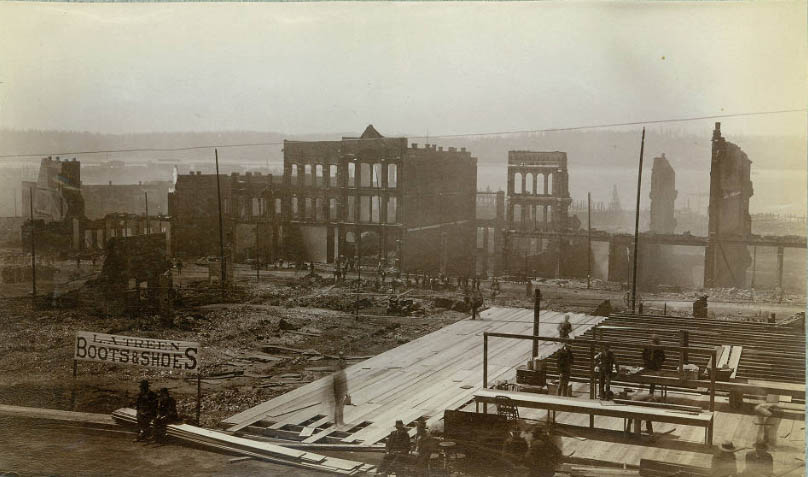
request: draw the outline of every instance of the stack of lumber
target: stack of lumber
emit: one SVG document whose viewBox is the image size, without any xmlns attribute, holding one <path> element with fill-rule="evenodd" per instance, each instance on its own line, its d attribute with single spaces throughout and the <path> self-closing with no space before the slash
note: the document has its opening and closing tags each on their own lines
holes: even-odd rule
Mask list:
<svg viewBox="0 0 808 477">
<path fill-rule="evenodd" d="M 329 457 L 301 450 L 296 450 L 265 442 L 256 441 L 186 424 L 175 424 L 167 426 L 167 434 L 172 437 L 207 447 L 275 463 L 344 475 L 358 475 L 375 470 L 375 466 L 364 463 Z M 128 408 L 122 408 L 113 412 L 112 417 L 121 422 L 131 424 L 136 424 L 136 411 Z"/>
<path fill-rule="evenodd" d="M 597 336 L 592 328 L 582 336 L 589 339 L 596 337 L 611 341 L 628 341 L 638 343 L 650 342 L 650 335 L 655 332 L 659 337 L 662 345 L 680 346 L 679 330 L 688 330 L 688 345 L 698 347 L 723 348 L 718 363 L 734 369 L 733 378 L 752 380 L 763 380 L 799 384 L 805 383 L 805 357 L 806 345 L 805 336 L 798 330 L 792 330 L 765 323 L 736 322 L 666 316 L 644 315 L 612 314 L 597 331 Z M 575 357 L 573 376 L 589 376 L 589 346 L 572 344 Z M 621 366 L 643 366 L 641 350 L 616 346 L 612 347 Z M 664 371 L 677 371 L 679 353 L 667 352 L 667 359 L 663 367 Z M 710 356 L 702 354 L 691 354 L 688 361 L 704 369 L 709 363 Z M 551 358 L 550 372 L 554 372 L 554 358 Z"/>
</svg>

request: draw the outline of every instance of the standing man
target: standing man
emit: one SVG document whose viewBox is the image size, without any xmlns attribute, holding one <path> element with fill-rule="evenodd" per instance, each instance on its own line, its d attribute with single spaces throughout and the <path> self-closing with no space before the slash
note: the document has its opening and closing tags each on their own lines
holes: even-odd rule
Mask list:
<svg viewBox="0 0 808 477">
<path fill-rule="evenodd" d="M 342 352 L 339 355 L 338 368 L 333 377 L 334 411 L 334 420 L 335 424 L 338 428 L 344 425 L 343 411 L 348 392 L 346 371 L 345 373 L 346 363 Z"/>
<path fill-rule="evenodd" d="M 665 353 L 663 349 L 647 347 L 643 349 L 642 356 L 645 369 L 651 371 L 657 372 L 661 370 L 662 366 L 666 359 Z M 660 340 L 657 334 L 651 334 L 651 341 L 653 345 L 660 345 Z M 655 389 L 655 383 L 651 382 L 649 386 L 649 392 L 653 397 Z"/>
<path fill-rule="evenodd" d="M 151 423 L 156 414 L 157 408 L 157 397 L 154 392 L 150 391 L 148 380 L 143 379 L 140 384 L 140 392 L 136 401 L 136 415 L 138 427 L 138 433 L 135 442 L 146 440 L 151 437 Z"/>
<path fill-rule="evenodd" d="M 608 400 L 610 392 L 610 384 L 613 373 L 619 373 L 619 367 L 614 354 L 611 350 L 609 344 L 604 343 L 602 350 L 595 358 L 596 371 L 598 376 L 599 396 L 600 400 Z"/>
<path fill-rule="evenodd" d="M 571 373 L 571 368 L 574 363 L 574 356 L 568 343 L 564 343 L 558 355 L 558 362 L 559 384 L 557 395 L 562 396 L 571 396 L 571 391 L 569 384 Z"/>
<path fill-rule="evenodd" d="M 558 325 L 558 334 L 560 338 L 568 339 L 570 334 L 572 330 L 572 326 L 569 320 L 570 318 L 569 314 L 565 314 L 563 322 Z"/>
</svg>

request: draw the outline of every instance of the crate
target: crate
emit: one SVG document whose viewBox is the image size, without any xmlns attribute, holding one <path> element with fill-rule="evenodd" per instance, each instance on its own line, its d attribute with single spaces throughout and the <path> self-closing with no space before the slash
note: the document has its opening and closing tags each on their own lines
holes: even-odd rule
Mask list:
<svg viewBox="0 0 808 477">
<path fill-rule="evenodd" d="M 516 380 L 517 384 L 520 384 L 536 386 L 546 386 L 546 367 L 544 362 L 538 362 L 538 369 L 531 370 L 526 366 L 521 366 L 516 369 Z"/>
</svg>

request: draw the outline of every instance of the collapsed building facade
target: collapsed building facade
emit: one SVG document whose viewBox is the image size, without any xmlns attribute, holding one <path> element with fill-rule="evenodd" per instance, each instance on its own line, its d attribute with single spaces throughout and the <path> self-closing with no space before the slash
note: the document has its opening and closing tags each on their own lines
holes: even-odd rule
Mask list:
<svg viewBox="0 0 808 477">
<path fill-rule="evenodd" d="M 754 192 L 750 176 L 751 162 L 745 153 L 736 145 L 727 141 L 721 136 L 720 123 L 716 122 L 712 138 L 712 151 L 710 177 L 710 190 L 708 214 L 708 244 L 705 251 L 704 270 L 704 286 L 709 288 L 716 287 L 737 287 L 741 288 L 746 286 L 746 272 L 753 261 L 745 241 L 751 237 L 751 217 L 749 213 L 749 201 Z M 782 248 L 778 248 L 778 254 L 782 258 Z"/>
<path fill-rule="evenodd" d="M 170 223 L 166 217 L 161 215 L 147 217 L 137 213 L 138 206 L 144 213 L 146 207 L 143 186 L 102 186 L 106 192 L 100 197 L 92 191 L 92 186 L 83 185 L 81 178 L 81 162 L 75 159 L 63 160 L 58 157 L 46 157 L 41 160 L 37 181 L 22 181 L 23 214 L 28 220 L 22 225 L 21 236 L 23 250 L 30 252 L 32 225 L 38 252 L 62 256 L 101 253 L 110 238 L 157 232 L 170 235 Z M 108 210 L 117 203 L 109 198 L 121 191 L 125 188 L 127 205 L 114 212 Z M 88 217 L 88 209 L 84 194 L 88 187 L 94 208 L 93 217 Z M 159 204 L 159 186 L 154 195 L 155 204 Z M 103 210 L 98 208 L 104 203 Z M 33 222 L 29 219 L 33 213 Z M 139 202 L 134 197 L 140 197 Z"/>
<path fill-rule="evenodd" d="M 579 273 L 582 266 L 586 274 L 586 248 L 582 257 L 573 250 L 586 245 L 578 240 L 563 235 L 580 229 L 580 221 L 568 213 L 571 202 L 568 186 L 567 157 L 565 152 L 508 151 L 508 164 L 506 230 L 503 251 L 505 267 L 513 274 L 533 274 L 544 277 L 570 276 Z"/>
</svg>

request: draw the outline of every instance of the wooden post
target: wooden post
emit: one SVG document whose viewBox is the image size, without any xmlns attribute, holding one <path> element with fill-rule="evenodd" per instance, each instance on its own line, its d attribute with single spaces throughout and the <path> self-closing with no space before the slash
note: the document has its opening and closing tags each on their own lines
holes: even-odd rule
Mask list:
<svg viewBox="0 0 808 477">
<path fill-rule="evenodd" d="M 757 246 L 753 246 L 753 259 L 752 276 L 751 281 L 750 288 L 754 289 L 755 288 L 756 268 L 756 252 Z"/>
<path fill-rule="evenodd" d="M 590 389 L 589 398 L 594 400 L 595 396 L 595 382 L 594 363 L 595 349 L 594 344 L 591 344 L 589 349 L 590 377 Z M 594 428 L 594 415 L 590 413 L 590 428 Z"/>
<path fill-rule="evenodd" d="M 197 394 L 196 417 L 196 425 L 198 426 L 200 425 L 201 403 L 201 370 L 197 374 Z"/>
<path fill-rule="evenodd" d="M 534 292 L 534 309 L 533 332 L 533 336 L 539 336 L 540 312 L 541 298 L 541 294 L 540 289 L 536 288 Z M 538 338 L 533 340 L 532 354 L 532 358 L 536 359 L 539 355 L 539 342 Z"/>
<path fill-rule="evenodd" d="M 712 365 L 710 369 L 710 410 L 712 413 L 715 409 L 715 389 L 717 362 L 717 353 L 714 348 L 711 353 Z"/>
<path fill-rule="evenodd" d="M 591 285 L 591 276 L 592 272 L 591 257 L 592 253 L 591 242 L 591 193 L 587 192 L 587 201 L 588 223 L 588 247 L 587 256 L 588 260 L 587 262 L 588 266 L 587 271 L 587 289 L 590 289 Z"/>
<path fill-rule="evenodd" d="M 682 329 L 680 332 L 680 346 L 685 347 L 689 347 L 689 334 L 688 330 Z M 681 352 L 683 364 L 689 364 L 688 354 L 686 350 Z"/>
<path fill-rule="evenodd" d="M 146 215 L 145 230 L 146 235 L 149 235 L 150 233 L 149 210 L 148 212 L 148 193 L 144 191 L 145 199 L 145 211 Z"/>
<path fill-rule="evenodd" d="M 634 250 L 633 269 L 632 290 L 631 303 L 632 313 L 635 313 L 636 308 L 636 292 L 638 268 L 637 266 L 638 258 L 638 243 L 639 239 L 638 232 L 639 223 L 641 184 L 644 147 L 645 132 L 645 128 L 643 128 L 639 163 L 637 193 L 635 217 Z"/>
<path fill-rule="evenodd" d="M 215 149 L 216 178 L 218 203 L 219 223 L 220 260 L 221 272 L 221 279 L 222 293 L 224 296 L 224 291 L 226 280 L 226 269 L 224 249 L 223 238 L 223 229 L 222 206 L 218 157 L 218 150 Z"/>
<path fill-rule="evenodd" d="M 487 371 L 488 357 L 488 336 L 487 332 L 484 332 L 484 338 L 483 361 L 483 389 L 488 389 L 488 375 Z M 483 402 L 483 413 L 487 415 L 487 402 Z"/>
<path fill-rule="evenodd" d="M 33 188 L 29 188 L 29 201 L 30 209 L 31 231 L 32 271 L 32 303 L 35 309 L 36 301 L 36 265 L 35 242 L 35 225 L 33 211 Z"/>
</svg>

